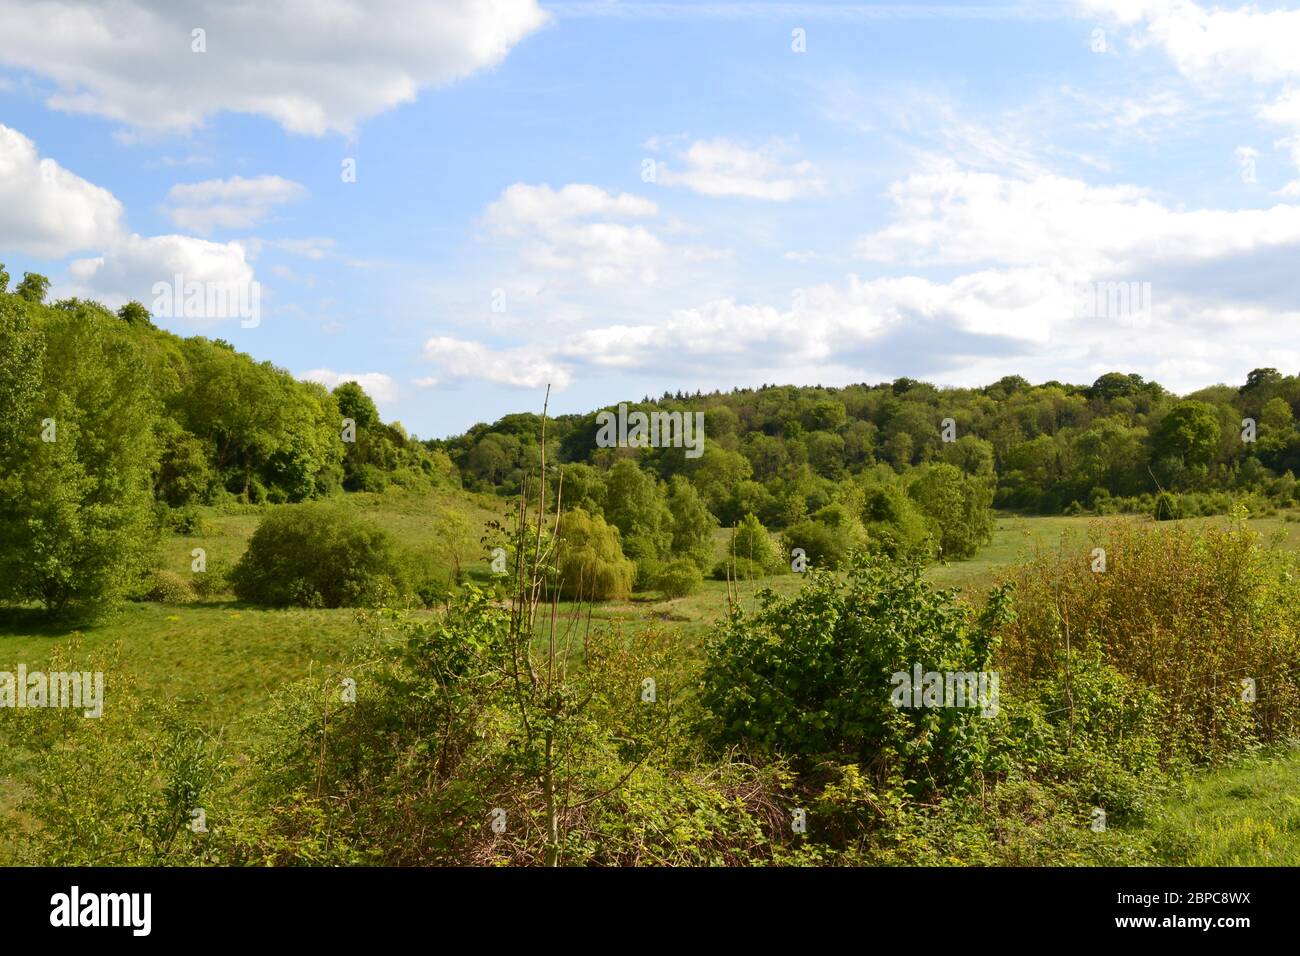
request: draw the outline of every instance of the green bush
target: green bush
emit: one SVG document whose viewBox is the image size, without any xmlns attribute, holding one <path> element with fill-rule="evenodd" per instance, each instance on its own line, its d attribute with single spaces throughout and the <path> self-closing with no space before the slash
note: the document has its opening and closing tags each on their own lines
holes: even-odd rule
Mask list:
<svg viewBox="0 0 1300 956">
<path fill-rule="evenodd" d="M 1153 509 L 1153 515 L 1157 521 L 1175 520 L 1183 517 L 1183 502 L 1178 496 L 1163 490 L 1157 497 Z"/>
<path fill-rule="evenodd" d="M 560 594 L 568 600 L 616 600 L 628 598 L 631 594 L 636 568 L 633 562 L 624 556 L 620 543 L 617 529 L 598 516 L 591 515 L 581 509 L 575 509 L 564 515 L 560 528 L 557 564 Z"/>
<path fill-rule="evenodd" d="M 293 605 L 330 607 L 375 605 L 394 599 L 404 591 L 402 572 L 395 541 L 388 533 L 341 506 L 313 503 L 277 507 L 268 513 L 253 535 L 248 548 L 231 574 L 231 585 L 240 600 L 277 607 Z"/>
<path fill-rule="evenodd" d="M 908 494 L 926 516 L 932 521 L 939 544 L 941 557 L 945 559 L 973 557 L 978 548 L 991 541 L 994 525 L 991 507 L 993 496 L 993 482 L 986 477 L 967 475 L 953 465 L 942 463 L 920 467 L 908 488 Z"/>
<path fill-rule="evenodd" d="M 797 523 L 786 529 L 783 538 L 785 553 L 790 555 L 796 547 L 803 550 L 810 565 L 819 568 L 837 569 L 843 566 L 851 553 L 864 549 L 867 543 L 867 535 L 860 521 L 842 504 L 832 504 L 819 509 L 811 518 Z"/>
<path fill-rule="evenodd" d="M 140 600 L 169 604 L 189 603 L 196 598 L 196 593 L 189 580 L 174 572 L 166 570 L 153 570 L 147 575 L 145 581 L 138 594 Z"/>
<path fill-rule="evenodd" d="M 781 562 L 771 536 L 754 514 L 746 514 L 733 531 L 728 547 L 727 563 L 734 557 L 736 563 L 745 562 L 747 567 L 758 569 L 757 577 L 772 572 L 781 566 Z"/>
<path fill-rule="evenodd" d="M 188 582 L 198 598 L 208 598 L 226 593 L 230 588 L 230 577 L 231 569 L 228 563 L 223 561 L 208 559 L 205 571 L 193 573 Z"/>
<path fill-rule="evenodd" d="M 740 744 L 764 753 L 798 758 L 804 766 L 822 759 L 871 763 L 920 792 L 940 786 L 959 793 L 977 785 L 992 722 L 972 707 L 898 707 L 893 700 L 897 674 L 911 675 L 918 664 L 924 672 L 987 672 L 995 647 L 993 627 L 1004 619 L 1005 589 L 996 590 L 978 617 L 958 601 L 953 593 L 937 591 L 922 579 L 920 564 L 896 565 L 860 554 L 844 579 L 813 571 L 799 594 L 785 599 L 768 590 L 759 593 L 760 609 L 751 615 L 736 607 L 708 640 L 699 698 L 709 714 L 705 729 L 718 744 Z"/>
<path fill-rule="evenodd" d="M 907 494 L 906 490 L 895 479 L 885 483 L 871 483 L 866 486 L 863 497 L 862 520 L 867 534 L 869 550 L 896 559 L 931 558 L 934 550 L 933 532 L 930 523 Z"/>
<path fill-rule="evenodd" d="M 667 599 L 684 597 L 699 591 L 703 585 L 703 576 L 695 562 L 689 559 L 678 559 L 665 563 L 659 570 L 655 584 Z"/>
</svg>

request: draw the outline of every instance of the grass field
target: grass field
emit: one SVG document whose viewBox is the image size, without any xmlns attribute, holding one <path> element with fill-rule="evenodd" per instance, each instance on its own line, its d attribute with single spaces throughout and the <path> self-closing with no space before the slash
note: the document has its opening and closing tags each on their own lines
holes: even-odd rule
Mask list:
<svg viewBox="0 0 1300 956">
<path fill-rule="evenodd" d="M 246 720 L 268 704 L 279 686 L 307 676 L 311 668 L 341 662 L 362 644 L 362 635 L 352 610 L 271 610 L 248 607 L 227 598 L 177 605 L 136 603 L 101 625 L 77 629 L 41 623 L 34 613 L 23 609 L 0 612 L 0 669 L 40 668 L 57 648 L 64 648 L 76 662 L 111 654 L 148 697 L 186 702 L 198 720 L 238 744 Z M 1300 777 L 1300 751 L 1289 751 L 1209 774 L 1191 783 L 1186 800 L 1166 806 L 1150 836 L 1170 863 L 1215 865 L 1300 864 L 1300 797 L 1293 786 Z M 405 547 L 425 552 L 449 574 L 454 561 L 439 549 L 439 534 L 450 519 L 470 527 L 475 541 L 484 523 L 505 513 L 504 502 L 443 492 L 423 497 L 401 494 L 349 496 L 345 502 L 394 534 Z M 931 567 L 926 574 L 936 583 L 975 593 L 989 586 L 1001 571 L 1034 552 L 1087 542 L 1097 519 L 1080 517 L 1028 517 L 999 515 L 994 538 L 974 559 Z M 675 630 L 686 645 L 697 647 L 726 604 L 727 584 L 708 580 L 700 593 L 670 601 L 650 592 L 594 608 L 592 621 L 619 625 L 631 632 L 650 626 Z M 201 535 L 168 537 L 163 546 L 163 566 L 188 574 L 192 548 L 204 547 L 209 560 L 233 565 L 245 547 L 261 515 L 206 513 Z M 1300 548 L 1300 524 L 1265 517 L 1250 524 L 1279 547 Z M 749 604 L 762 586 L 792 594 L 802 576 L 790 573 L 733 585 L 733 594 Z M 471 577 L 487 580 L 486 558 L 471 553 L 466 558 Z M 726 532 L 717 533 L 718 557 L 725 553 Z M 1188 523 L 1226 521 L 1213 517 Z"/>
<path fill-rule="evenodd" d="M 1159 810 L 1157 823 L 1150 828 L 1149 837 L 1160 850 L 1163 864 L 1199 866 L 1300 866 L 1300 748 L 1245 760 L 1240 765 L 1208 774 L 1190 783 L 1186 799 L 1168 803 Z"/>
</svg>

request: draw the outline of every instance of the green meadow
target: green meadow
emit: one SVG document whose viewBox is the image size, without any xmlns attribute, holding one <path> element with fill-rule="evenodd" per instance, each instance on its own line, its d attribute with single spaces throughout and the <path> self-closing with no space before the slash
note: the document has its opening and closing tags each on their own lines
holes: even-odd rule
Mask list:
<svg viewBox="0 0 1300 956">
<path fill-rule="evenodd" d="M 35 611 L 11 610 L 0 623 L 0 669 L 13 669 L 20 662 L 38 670 L 57 652 L 75 661 L 113 660 L 105 692 L 111 708 L 114 680 L 130 679 L 147 701 L 172 701 L 184 705 L 196 719 L 238 748 L 252 719 L 272 701 L 279 687 L 349 658 L 363 642 L 353 609 L 263 609 L 241 604 L 227 595 L 180 604 L 136 602 L 99 625 L 72 628 L 42 623 Z M 1300 749 L 1275 749 L 1192 779 L 1183 797 L 1162 807 L 1151 824 L 1132 835 L 1150 845 L 1151 863 L 1229 865 L 1300 863 L 1300 800 L 1294 784 L 1300 777 Z M 593 607 L 593 624 L 618 627 L 633 635 L 642 628 L 669 629 L 686 648 L 696 650 L 730 598 L 752 606 L 761 587 L 790 595 L 800 586 L 801 576 L 789 572 L 754 581 L 707 581 L 700 592 L 670 601 L 648 591 Z M 926 573 L 933 582 L 975 596 L 995 582 L 1003 572 L 1037 552 L 1086 543 L 1099 519 L 1083 517 L 1031 517 L 1000 513 L 992 541 L 972 559 L 934 565 Z M 396 536 L 409 551 L 441 556 L 442 570 L 450 577 L 454 559 L 438 550 L 438 532 L 452 519 L 480 528 L 507 510 L 504 500 L 442 491 L 423 495 L 391 492 L 348 496 L 344 502 Z M 229 565 L 238 559 L 262 515 L 262 509 L 227 515 L 207 508 L 197 535 L 171 535 L 162 544 L 164 567 L 187 574 L 194 548 L 203 548 L 209 562 Z M 1300 525 L 1284 516 L 1253 519 L 1249 525 L 1273 546 L 1293 549 L 1300 545 Z M 465 576 L 487 586 L 490 581 L 485 554 L 465 562 Z M 719 558 L 726 552 L 727 532 L 714 535 Z M 1223 522 L 1227 519 L 1201 518 L 1187 524 Z M 13 802 L 0 794 L 0 809 Z"/>
</svg>

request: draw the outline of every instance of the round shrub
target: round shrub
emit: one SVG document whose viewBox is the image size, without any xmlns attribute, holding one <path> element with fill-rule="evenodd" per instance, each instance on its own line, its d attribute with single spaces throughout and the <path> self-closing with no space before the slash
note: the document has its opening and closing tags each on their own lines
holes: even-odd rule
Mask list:
<svg viewBox="0 0 1300 956">
<path fill-rule="evenodd" d="M 140 595 L 142 600 L 168 604 L 177 604 L 188 603 L 194 600 L 196 595 L 189 582 L 179 574 L 166 570 L 154 570 L 149 573 Z"/>
<path fill-rule="evenodd" d="M 204 572 L 193 572 L 188 582 L 196 595 L 200 598 L 207 598 L 227 592 L 230 586 L 229 580 L 230 568 L 227 562 L 209 559 Z"/>
<path fill-rule="evenodd" d="M 791 553 L 796 549 L 802 549 L 809 565 L 820 568 L 838 568 L 846 555 L 843 541 L 831 527 L 812 520 L 804 520 L 786 529 L 783 538 L 786 552 Z"/>
<path fill-rule="evenodd" d="M 1183 505 L 1180 498 L 1166 491 L 1161 491 L 1156 499 L 1153 511 L 1156 521 L 1175 520 L 1183 517 Z"/>
<path fill-rule="evenodd" d="M 625 599 L 630 596 L 636 569 L 634 563 L 624 556 L 617 529 L 598 516 L 591 515 L 582 509 L 575 509 L 564 516 L 559 533 L 558 566 L 559 587 L 563 597 L 575 600 L 606 600 Z"/>
<path fill-rule="evenodd" d="M 659 571 L 656 583 L 666 599 L 672 599 L 684 597 L 699 591 L 703 584 L 703 576 L 698 566 L 691 559 L 677 559 L 664 564 Z"/>
<path fill-rule="evenodd" d="M 281 506 L 272 510 L 257 527 L 248 548 L 229 577 L 236 596 L 247 602 L 279 607 L 293 605 L 326 607 L 373 606 L 398 595 L 403 591 L 403 577 L 395 541 L 387 532 L 341 507 L 319 503 Z"/>
</svg>

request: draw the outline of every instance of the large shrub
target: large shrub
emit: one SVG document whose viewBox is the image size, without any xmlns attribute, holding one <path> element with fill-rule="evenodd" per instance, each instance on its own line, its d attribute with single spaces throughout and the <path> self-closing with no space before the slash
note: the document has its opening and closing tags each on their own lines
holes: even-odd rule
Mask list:
<svg viewBox="0 0 1300 956">
<path fill-rule="evenodd" d="M 986 477 L 966 474 L 952 464 L 940 463 L 923 466 L 908 487 L 909 495 L 919 508 L 932 521 L 943 558 L 968 558 L 974 556 L 978 548 L 991 540 L 994 524 L 991 509 L 993 497 L 993 482 Z"/>
<path fill-rule="evenodd" d="M 1163 759 L 1204 761 L 1254 743 L 1284 738 L 1300 729 L 1300 569 L 1293 555 L 1266 550 L 1245 526 L 1196 528 L 1117 520 L 1096 523 L 1090 540 L 1066 557 L 1047 553 L 1014 571 L 1016 617 L 1004 630 L 1001 651 L 1002 667 L 1018 686 L 1061 680 L 1067 643 L 1073 653 L 1095 653 L 1131 681 L 1160 694 L 1160 734 Z M 1251 680 L 1256 699 L 1248 701 L 1242 681 Z M 1097 559 L 1097 547 L 1105 551 L 1104 571 Z"/>
<path fill-rule="evenodd" d="M 657 586 L 665 598 L 672 599 L 688 596 L 700 590 L 703 584 L 703 576 L 698 566 L 687 557 L 666 562 L 658 571 L 656 578 Z"/>
<path fill-rule="evenodd" d="M 861 554 L 843 578 L 813 571 L 800 593 L 786 599 L 769 590 L 760 593 L 760 609 L 748 615 L 737 606 L 706 643 L 707 659 L 701 679 L 701 702 L 710 713 L 709 732 L 719 744 L 744 744 L 761 752 L 798 757 L 805 763 L 827 758 L 874 764 L 888 774 L 924 789 L 945 785 L 955 792 L 974 785 L 992 721 L 982 717 L 980 709 L 951 707 L 901 708 L 893 704 L 894 674 L 912 674 L 917 664 L 924 672 L 987 671 L 994 651 L 993 626 L 1002 619 L 1006 592 L 997 590 L 978 617 L 948 592 L 937 591 L 922 579 L 920 564 L 898 566 Z"/>
<path fill-rule="evenodd" d="M 773 544 L 772 537 L 756 516 L 748 513 L 733 530 L 728 549 L 727 562 L 734 560 L 737 565 L 757 569 L 760 575 L 773 572 L 779 568 L 782 562 Z"/>
<path fill-rule="evenodd" d="M 403 578 L 396 543 L 387 532 L 342 507 L 321 503 L 282 506 L 271 511 L 256 529 L 247 550 L 230 575 L 231 585 L 240 600 L 273 606 L 372 606 L 400 594 Z"/>
<path fill-rule="evenodd" d="M 617 529 L 598 516 L 591 515 L 580 508 L 564 514 L 560 525 L 557 562 L 560 593 L 564 598 L 578 600 L 612 600 L 625 599 L 630 596 L 636 569 L 634 563 L 624 556 Z"/>
<path fill-rule="evenodd" d="M 867 535 L 860 521 L 843 504 L 832 504 L 819 509 L 811 518 L 797 523 L 788 528 L 783 537 L 786 555 L 797 548 L 803 550 L 809 563 L 815 567 L 835 569 L 842 567 L 853 552 L 863 549 L 867 542 Z"/>
</svg>

